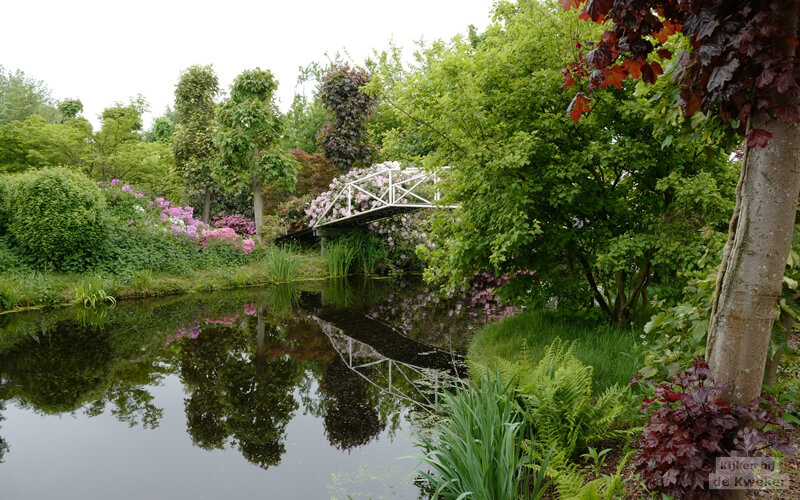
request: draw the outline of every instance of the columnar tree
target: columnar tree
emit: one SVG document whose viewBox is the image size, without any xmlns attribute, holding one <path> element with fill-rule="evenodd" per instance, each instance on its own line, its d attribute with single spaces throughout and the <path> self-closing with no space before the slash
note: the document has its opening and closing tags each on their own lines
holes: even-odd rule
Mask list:
<svg viewBox="0 0 800 500">
<path fill-rule="evenodd" d="M 367 129 L 367 123 L 375 103 L 375 97 L 362 92 L 360 88 L 370 82 L 371 76 L 363 69 L 337 65 L 334 69 L 325 75 L 320 91 L 320 98 L 324 108 L 333 116 L 333 121 L 325 124 L 318 137 L 326 157 L 343 172 L 347 171 L 355 164 L 365 165 L 370 163 L 375 153 L 375 146 L 370 144 Z"/>
<path fill-rule="evenodd" d="M 277 83 L 270 71 L 257 68 L 245 71 L 236 78 L 231 86 L 230 97 L 217 108 L 218 129 L 216 135 L 216 143 L 220 151 L 220 156 L 214 167 L 214 177 L 224 188 L 233 191 L 252 185 L 254 214 L 258 240 L 262 243 L 263 204 L 262 191 L 264 184 L 290 189 L 294 186 L 296 179 L 297 163 L 293 156 L 283 149 L 280 144 L 283 122 L 274 100 Z"/>
<path fill-rule="evenodd" d="M 720 268 L 708 334 L 706 355 L 716 381 L 727 384 L 726 396 L 735 403 L 748 403 L 759 395 L 785 267 L 790 248 L 800 186 L 800 66 L 797 55 L 800 3 L 796 0 L 755 1 L 687 0 L 632 1 L 590 0 L 581 13 L 581 17 L 611 24 L 585 58 L 593 87 L 602 87 L 630 76 L 652 83 L 663 70 L 655 58 L 670 58 L 665 42 L 676 32 L 687 37 L 690 47 L 679 55 L 672 75 L 680 90 L 679 102 L 687 115 L 700 112 L 719 116 L 746 136 L 745 150 L 729 237 Z M 590 109 L 590 98 L 579 93 L 571 103 L 575 117 Z M 564 0 L 565 8 L 582 6 L 586 0 Z M 568 84 L 572 78 L 569 68 L 565 70 Z"/>
<path fill-rule="evenodd" d="M 218 79 L 212 67 L 195 65 L 188 68 L 181 75 L 175 90 L 175 113 L 176 123 L 173 133 L 173 150 L 177 170 L 190 188 L 204 193 L 202 220 L 207 223 L 210 217 L 211 196 L 215 183 L 212 174 L 212 165 L 216 161 L 218 150 L 214 143 L 215 125 L 215 105 L 214 100 L 219 91 Z"/>
</svg>

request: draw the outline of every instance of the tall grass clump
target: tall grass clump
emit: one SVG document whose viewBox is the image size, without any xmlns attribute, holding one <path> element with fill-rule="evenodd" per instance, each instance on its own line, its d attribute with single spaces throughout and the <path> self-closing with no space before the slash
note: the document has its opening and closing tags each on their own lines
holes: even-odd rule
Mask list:
<svg viewBox="0 0 800 500">
<path fill-rule="evenodd" d="M 116 305 L 116 299 L 105 291 L 105 280 L 99 276 L 95 276 L 82 280 L 75 288 L 75 295 L 73 302 L 77 304 L 81 304 L 86 307 L 95 307 L 99 304 L 108 303 L 113 306 Z"/>
<path fill-rule="evenodd" d="M 267 263 L 267 272 L 269 280 L 274 283 L 288 283 L 297 279 L 297 271 L 299 263 L 299 259 L 293 253 L 290 247 L 286 246 L 280 247 L 275 246 L 271 251 Z"/>
<path fill-rule="evenodd" d="M 369 275 L 376 274 L 378 267 L 388 258 L 388 252 L 381 238 L 368 231 L 360 230 L 355 230 L 350 233 L 339 240 L 339 243 L 345 244 L 353 250 L 354 254 L 353 261 L 357 266 L 359 271 L 365 275 Z"/>
<path fill-rule="evenodd" d="M 357 254 L 353 247 L 344 242 L 336 242 L 325 246 L 324 259 L 328 272 L 331 277 L 340 277 L 347 276 L 349 273 Z"/>
<path fill-rule="evenodd" d="M 502 500 L 540 499 L 548 487 L 544 480 L 550 455 L 545 456 L 538 465 L 523 450 L 523 417 L 515 404 L 510 383 L 504 381 L 498 373 L 485 373 L 480 381 L 479 388 L 470 384 L 452 393 L 445 393 L 443 397 L 447 418 L 436 425 L 430 439 L 423 437 L 418 445 L 426 452 L 420 459 L 430 470 L 418 473 L 436 489 L 431 497 L 458 500 L 465 498 Z"/>
</svg>

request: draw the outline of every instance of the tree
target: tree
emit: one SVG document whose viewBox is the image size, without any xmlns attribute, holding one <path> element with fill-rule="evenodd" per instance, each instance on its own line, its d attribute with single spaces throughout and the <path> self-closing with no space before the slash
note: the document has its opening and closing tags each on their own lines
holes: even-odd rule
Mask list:
<svg viewBox="0 0 800 500">
<path fill-rule="evenodd" d="M 610 321 L 626 324 L 648 305 L 648 288 L 653 281 L 673 279 L 678 271 L 689 271 L 708 249 L 721 248 L 720 234 L 733 204 L 726 204 L 724 194 L 732 192 L 733 176 L 724 154 L 683 138 L 671 127 L 675 139 L 666 145 L 665 134 L 649 116 L 653 110 L 647 96 L 635 96 L 633 83 L 601 90 L 595 111 L 577 126 L 563 112 L 570 98 L 562 89 L 561 68 L 576 55 L 573 36 L 594 37 L 600 32 L 553 5 L 531 0 L 497 6 L 497 20 L 479 39 L 438 42 L 419 56 L 419 68 L 389 89 L 389 98 L 403 122 L 401 133 L 420 152 L 416 162 L 435 166 L 452 165 L 442 186 L 446 203 L 460 204 L 456 211 L 438 211 L 433 220 L 432 245 L 421 253 L 429 265 L 425 276 L 450 288 L 464 286 L 479 270 L 511 278 L 500 293 L 517 303 L 539 307 L 556 298 L 560 305 L 603 315 Z M 381 71 L 375 80 L 386 81 Z"/>
<path fill-rule="evenodd" d="M 759 395 L 784 272 L 792 238 L 800 181 L 800 62 L 797 57 L 799 3 L 795 0 L 725 2 L 718 0 L 628 2 L 623 10 L 614 2 L 593 0 L 587 3 L 580 17 L 611 25 L 586 57 L 593 88 L 630 76 L 653 84 L 662 70 L 653 57 L 670 57 L 663 44 L 678 32 L 688 39 L 690 48 L 679 55 L 671 75 L 681 90 L 678 102 L 688 116 L 696 112 L 715 114 L 738 128 L 746 137 L 745 151 L 728 239 L 718 277 L 708 333 L 706 355 L 716 381 L 727 384 L 725 396 L 734 403 L 747 404 Z M 572 105 L 586 109 L 589 98 L 579 92 Z M 565 8 L 581 6 L 585 0 L 566 0 Z"/>
<path fill-rule="evenodd" d="M 145 141 L 150 142 L 154 142 L 171 143 L 173 136 L 176 123 L 175 113 L 168 107 L 167 107 L 163 115 L 155 118 L 152 127 L 145 135 Z"/>
<path fill-rule="evenodd" d="M 82 102 L 78 99 L 64 99 L 66 100 L 59 101 L 57 105 L 57 109 L 62 116 L 62 120 L 64 121 L 76 118 L 83 110 L 83 106 Z"/>
<path fill-rule="evenodd" d="M 15 121 L 22 120 L 34 114 L 42 115 L 50 124 L 60 121 L 61 114 L 55 109 L 48 87 L 41 81 L 36 80 L 27 76 L 20 70 L 6 72 L 4 68 L 0 65 L 0 125 Z"/>
<path fill-rule="evenodd" d="M 48 166 L 59 165 L 88 169 L 92 158 L 92 135 L 91 126 L 85 119 L 79 118 L 69 120 L 62 124 L 49 123 L 40 115 L 32 115 L 21 121 L 13 121 L 0 126 L 0 172 L 20 172 L 32 168 L 40 168 Z"/>
<path fill-rule="evenodd" d="M 218 129 L 216 136 L 216 143 L 220 150 L 220 156 L 214 167 L 213 176 L 226 190 L 233 191 L 252 185 L 254 211 L 258 241 L 262 242 L 263 207 L 262 190 L 264 184 L 291 189 L 295 184 L 297 163 L 293 156 L 281 148 L 280 143 L 283 122 L 274 101 L 274 93 L 278 85 L 270 71 L 257 68 L 245 71 L 236 78 L 231 86 L 230 97 L 218 107 L 217 114 Z"/>
<path fill-rule="evenodd" d="M 204 193 L 202 218 L 204 222 L 209 222 L 211 197 L 215 184 L 212 174 L 212 165 L 216 161 L 218 150 L 214 143 L 215 125 L 215 98 L 219 92 L 218 79 L 212 67 L 194 65 L 182 73 L 175 90 L 175 107 L 176 123 L 173 138 L 173 149 L 178 171 L 190 188 Z"/>
<path fill-rule="evenodd" d="M 374 156 L 375 148 L 369 141 L 367 130 L 367 122 L 375 102 L 375 97 L 360 91 L 369 82 L 371 77 L 364 69 L 336 65 L 325 77 L 320 90 L 320 99 L 324 107 L 333 117 L 333 121 L 325 124 L 318 136 L 326 157 L 343 172 L 350 170 L 355 164 L 368 165 Z"/>
</svg>

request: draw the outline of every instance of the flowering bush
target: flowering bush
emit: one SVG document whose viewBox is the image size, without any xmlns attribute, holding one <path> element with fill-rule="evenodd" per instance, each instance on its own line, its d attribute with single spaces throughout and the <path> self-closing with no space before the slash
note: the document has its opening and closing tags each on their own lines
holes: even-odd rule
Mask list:
<svg viewBox="0 0 800 500">
<path fill-rule="evenodd" d="M 345 174 L 334 179 L 331 183 L 328 190 L 312 200 L 305 212 L 310 218 L 310 224 L 314 225 L 321 220 L 330 220 L 347 216 L 353 213 L 362 212 L 376 207 L 380 204 L 373 196 L 380 198 L 389 185 L 389 178 L 388 173 L 378 173 L 389 168 L 400 168 L 400 162 L 384 162 L 367 168 L 351 170 Z M 350 209 L 348 211 L 348 201 L 347 196 L 336 197 L 345 185 L 349 183 L 369 175 L 373 176 L 358 185 L 365 191 L 355 190 L 352 195 Z M 394 170 L 392 174 L 394 183 L 403 180 L 412 176 L 402 170 Z M 409 203 L 409 198 L 402 198 L 398 203 Z"/>
<path fill-rule="evenodd" d="M 211 219 L 211 226 L 218 228 L 231 228 L 237 233 L 244 236 L 253 236 L 256 232 L 256 226 L 254 221 L 241 214 L 235 214 L 227 216 L 222 212 L 221 212 Z"/>
<path fill-rule="evenodd" d="M 122 184 L 119 179 L 114 179 L 106 183 L 99 181 L 100 186 L 110 203 L 114 207 L 118 217 L 127 218 L 126 224 L 130 226 L 151 228 L 187 238 L 198 246 L 204 247 L 213 242 L 217 242 L 232 245 L 246 255 L 256 246 L 254 240 L 241 237 L 232 227 L 221 227 L 213 228 L 200 220 L 194 218 L 194 209 L 190 206 L 173 205 L 169 200 L 159 197 L 152 200 L 146 199 L 144 193 L 138 192 L 128 185 Z M 242 222 L 238 217 L 234 222 Z"/>
<path fill-rule="evenodd" d="M 637 472 L 642 476 L 648 489 L 663 492 L 675 498 L 692 498 L 711 497 L 708 489 L 709 475 L 715 470 L 716 458 L 730 456 L 763 456 L 763 450 L 772 447 L 790 456 L 793 451 L 783 430 L 789 426 L 780 417 L 781 409 L 772 398 L 758 400 L 747 406 L 730 404 L 720 395 L 725 384 L 714 384 L 708 365 L 700 358 L 696 358 L 693 367 L 677 375 L 671 384 L 661 384 L 655 390 L 655 398 L 644 399 L 643 410 L 654 410 L 638 441 L 640 449 L 635 458 Z"/>
</svg>

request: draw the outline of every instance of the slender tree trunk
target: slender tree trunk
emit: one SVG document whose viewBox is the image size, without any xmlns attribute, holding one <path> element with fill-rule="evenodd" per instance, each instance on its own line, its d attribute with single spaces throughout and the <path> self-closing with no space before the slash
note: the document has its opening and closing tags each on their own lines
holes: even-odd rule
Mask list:
<svg viewBox="0 0 800 500">
<path fill-rule="evenodd" d="M 262 184 L 260 177 L 254 175 L 253 182 L 253 192 L 254 214 L 256 229 L 256 237 L 259 243 L 263 243 L 262 227 L 263 221 L 263 207 Z"/>
<path fill-rule="evenodd" d="M 202 219 L 204 223 L 208 224 L 210 219 L 211 190 L 211 189 L 207 187 L 204 194 L 204 202 L 203 206 Z"/>
<path fill-rule="evenodd" d="M 782 285 L 782 279 L 792 239 L 800 180 L 800 128 L 796 125 L 787 125 L 762 112 L 752 116 L 752 128 L 765 129 L 774 135 L 767 147 L 747 149 L 737 192 L 737 199 L 728 240 L 719 273 L 709 328 L 706 356 L 716 381 L 728 384 L 725 395 L 731 402 L 747 404 L 760 395 L 770 338 L 775 318 L 775 312 Z"/>
</svg>

